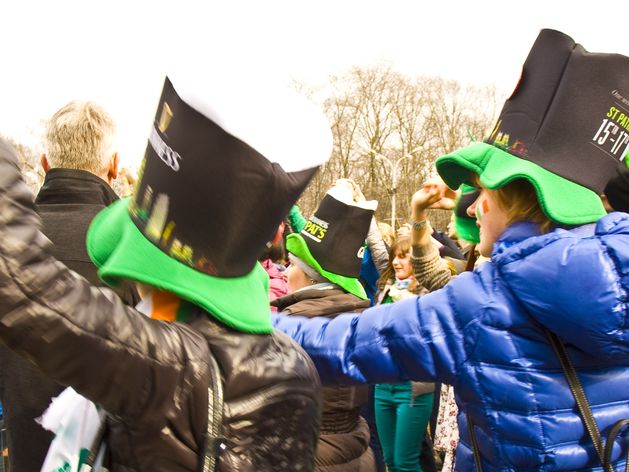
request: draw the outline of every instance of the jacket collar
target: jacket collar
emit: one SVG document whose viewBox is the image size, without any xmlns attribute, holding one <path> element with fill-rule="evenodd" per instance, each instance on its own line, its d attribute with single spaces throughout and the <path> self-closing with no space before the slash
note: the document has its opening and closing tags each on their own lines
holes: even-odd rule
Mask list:
<svg viewBox="0 0 629 472">
<path fill-rule="evenodd" d="M 529 222 L 524 222 L 520 221 L 509 225 L 493 246 L 492 253 L 492 259 L 497 255 L 512 246 L 532 237 L 541 235 L 536 224 Z"/>
<path fill-rule="evenodd" d="M 34 202 L 39 205 L 54 204 L 96 204 L 107 206 L 116 201 L 118 197 L 111 187 L 103 180 L 99 177 L 87 171 L 81 170 L 57 168 L 53 168 L 47 172 L 44 182 Z"/>
<path fill-rule="evenodd" d="M 492 252 L 491 260 L 495 262 L 511 260 L 519 254 L 523 256 L 527 253 L 538 249 L 546 245 L 552 240 L 568 236 L 577 237 L 588 237 L 594 235 L 598 228 L 601 224 L 605 225 L 610 219 L 609 215 L 602 218 L 596 223 L 591 223 L 579 226 L 564 228 L 558 228 L 546 234 L 541 234 L 536 224 L 529 222 L 516 222 L 510 225 L 503 233 L 494 245 Z"/>
</svg>

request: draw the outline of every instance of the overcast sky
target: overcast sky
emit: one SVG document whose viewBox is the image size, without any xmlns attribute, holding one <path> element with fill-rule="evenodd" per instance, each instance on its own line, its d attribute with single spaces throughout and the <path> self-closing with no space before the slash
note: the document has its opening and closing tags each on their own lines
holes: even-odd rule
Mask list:
<svg viewBox="0 0 629 472">
<path fill-rule="evenodd" d="M 92 99 L 103 105 L 119 123 L 122 163 L 136 167 L 141 159 L 165 73 L 182 65 L 213 69 L 232 67 L 257 75 L 272 75 L 285 82 L 295 79 L 314 85 L 324 83 L 329 75 L 341 73 L 354 65 L 371 65 L 387 60 L 395 70 L 409 74 L 433 74 L 477 84 L 494 84 L 506 93 L 514 88 L 523 62 L 540 28 L 548 27 L 564 31 L 590 51 L 629 53 L 622 3 L 566 0 L 529 0 L 522 2 L 500 0 L 458 1 L 345 0 L 289 1 L 255 0 L 185 1 L 50 1 L 9 0 L 0 3 L 2 58 L 4 62 L 0 76 L 0 133 L 25 141 L 36 139 L 31 130 L 36 130 L 39 122 L 72 99 Z"/>
</svg>

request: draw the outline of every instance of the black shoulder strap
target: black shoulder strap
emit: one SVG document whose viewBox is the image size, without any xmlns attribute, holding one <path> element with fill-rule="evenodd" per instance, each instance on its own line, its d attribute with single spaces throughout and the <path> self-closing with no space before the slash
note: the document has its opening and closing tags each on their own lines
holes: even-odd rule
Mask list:
<svg viewBox="0 0 629 472">
<path fill-rule="evenodd" d="M 108 430 L 108 414 L 103 410 L 99 410 L 98 414 L 101 422 L 99 427 L 93 440 L 87 457 L 85 461 L 80 467 L 79 472 L 90 472 L 93 470 L 96 460 L 101 449 L 104 445 L 104 441 Z"/>
<path fill-rule="evenodd" d="M 613 472 L 613 468 L 611 464 L 611 453 L 616 436 L 625 425 L 629 424 L 629 420 L 620 420 L 614 424 L 607 439 L 604 450 L 601 435 L 593 415 L 588 401 L 576 371 L 571 362 L 564 346 L 555 333 L 544 328 L 545 333 L 560 362 L 583 421 L 605 472 Z M 628 452 L 625 470 L 629 472 L 629 450 Z"/>
<path fill-rule="evenodd" d="M 473 452 L 474 457 L 475 465 L 477 472 L 483 472 L 480 452 L 474 431 L 474 425 L 470 416 L 469 413 L 466 413 L 466 417 L 468 426 L 468 431 Z M 468 256 L 465 267 L 464 271 L 473 271 L 477 259 L 476 250 L 476 245 L 473 243 L 469 249 Z"/>
<path fill-rule="evenodd" d="M 202 467 L 201 472 L 214 472 L 221 452 L 226 449 L 226 440 L 222 435 L 223 409 L 223 389 L 222 380 L 219 367 L 213 355 L 210 350 L 210 363 L 209 363 L 211 379 L 208 389 L 208 420 L 205 447 L 203 453 Z"/>
<path fill-rule="evenodd" d="M 472 447 L 474 458 L 476 468 L 477 472 L 483 472 L 480 452 L 474 431 L 474 427 L 470 416 L 467 412 L 466 417 L 468 426 L 468 430 Z"/>
<path fill-rule="evenodd" d="M 595 421 L 588 401 L 586 397 L 580 381 L 563 345 L 555 333 L 545 329 L 545 333 L 556 355 L 560 361 L 563 370 L 578 408 L 583 420 L 587 431 L 591 438 L 600 461 L 603 462 L 603 447 L 602 438 Z"/>
</svg>

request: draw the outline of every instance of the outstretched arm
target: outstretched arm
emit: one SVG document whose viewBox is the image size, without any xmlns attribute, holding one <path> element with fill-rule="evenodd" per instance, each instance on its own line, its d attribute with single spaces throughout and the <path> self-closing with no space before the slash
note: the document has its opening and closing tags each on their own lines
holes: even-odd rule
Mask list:
<svg viewBox="0 0 629 472">
<path fill-rule="evenodd" d="M 463 337 L 475 329 L 479 321 L 470 316 L 467 320 L 453 301 L 454 292 L 459 292 L 461 282 L 470 283 L 471 273 L 453 280 L 446 288 L 428 295 L 368 309 L 360 314 L 347 314 L 338 316 L 332 320 L 324 318 L 304 318 L 292 316 L 276 315 L 273 320 L 276 329 L 283 331 L 297 341 L 315 362 L 323 383 L 334 384 L 357 383 L 392 383 L 410 380 L 433 381 L 437 379 L 452 385 L 457 385 L 456 375 L 466 358 Z M 465 290 L 473 295 L 475 290 Z"/>
</svg>

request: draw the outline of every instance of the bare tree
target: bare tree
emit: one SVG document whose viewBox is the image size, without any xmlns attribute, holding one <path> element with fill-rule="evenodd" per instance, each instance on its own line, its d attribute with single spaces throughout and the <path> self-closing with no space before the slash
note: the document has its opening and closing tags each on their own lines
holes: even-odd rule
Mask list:
<svg viewBox="0 0 629 472">
<path fill-rule="evenodd" d="M 379 200 L 378 219 L 388 219 L 391 214 L 391 194 L 396 191 L 398 221 L 406 221 L 411 196 L 434 171 L 434 163 L 437 158 L 486 135 L 490 128 L 497 110 L 496 92 L 494 88 L 467 86 L 438 77 L 409 77 L 396 72 L 387 63 L 370 67 L 354 67 L 344 74 L 330 78 L 328 95 L 323 101 L 323 107 L 330 121 L 334 137 L 334 149 L 332 157 L 315 178 L 300 200 L 300 205 L 305 215 L 312 213 L 328 188 L 339 177 L 353 178 L 361 187 L 366 198 Z M 444 229 L 450 217 L 449 212 L 440 212 L 433 215 L 438 227 Z M 392 165 L 383 161 L 398 162 L 397 182 L 393 189 Z"/>
</svg>

